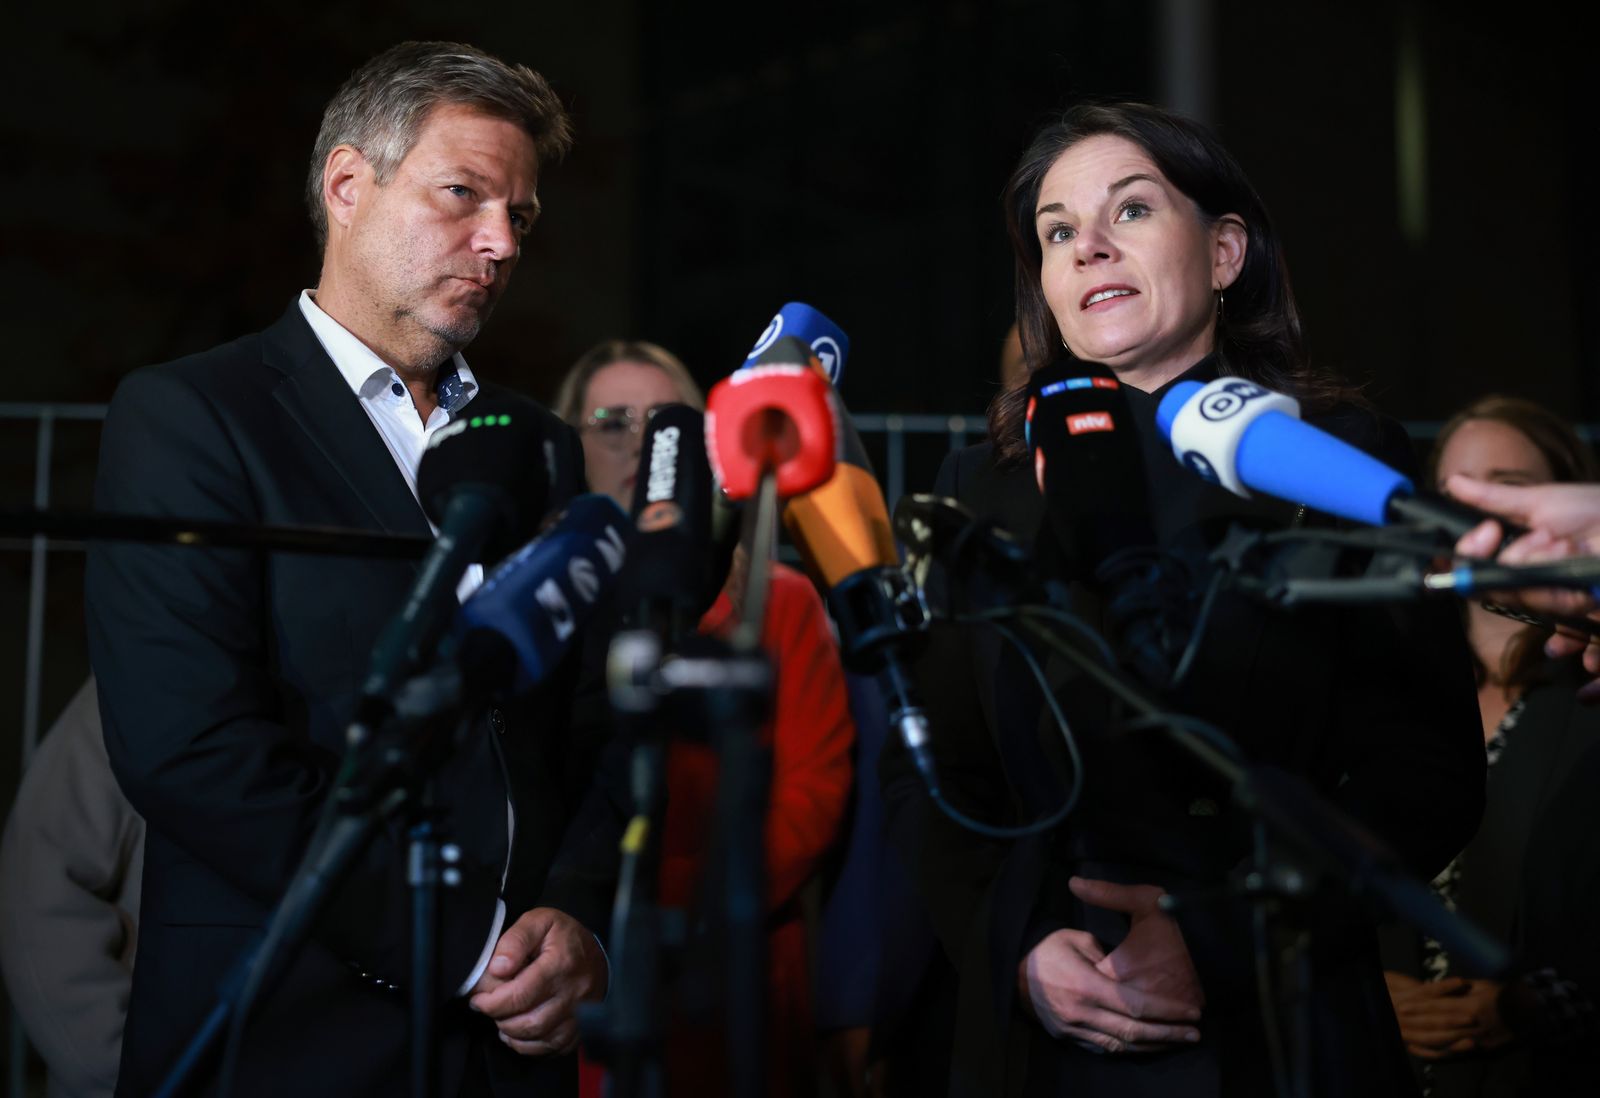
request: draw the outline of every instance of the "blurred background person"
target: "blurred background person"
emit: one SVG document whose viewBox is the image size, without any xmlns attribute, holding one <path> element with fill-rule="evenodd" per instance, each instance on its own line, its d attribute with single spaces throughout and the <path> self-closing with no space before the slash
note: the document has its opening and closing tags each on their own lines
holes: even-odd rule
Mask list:
<svg viewBox="0 0 1600 1098">
<path fill-rule="evenodd" d="M 1520 875 L 1527 856 L 1530 832 L 1547 802 L 1586 747 L 1600 736 L 1600 714 L 1580 706 L 1574 693 L 1584 676 L 1574 660 L 1551 661 L 1542 649 L 1551 631 L 1495 613 L 1476 600 L 1462 606 L 1472 654 L 1488 771 L 1485 818 L 1472 842 L 1433 880 L 1441 900 L 1504 942 L 1513 942 Z M 1527 1064 L 1495 1006 L 1502 985 L 1448 955 L 1438 942 L 1403 928 L 1388 928 L 1384 939 L 1385 975 L 1403 1035 L 1428 1092 L 1440 1098 L 1512 1095 L 1523 1085 Z M 1486 396 L 1457 413 L 1442 428 L 1428 461 L 1427 480 L 1444 492 L 1457 476 L 1498 484 L 1521 485 L 1592 480 L 1600 473 L 1591 450 L 1562 419 L 1532 402 L 1504 396 Z"/>
<path fill-rule="evenodd" d="M 42 740 L 26 772 L 0 843 L 0 965 L 11 1000 L 47 1065 L 50 1098 L 108 1098 L 114 1091 L 130 991 L 139 906 L 145 827 L 115 781 L 104 743 L 95 684 L 92 677 L 81 687 Z"/>
<path fill-rule="evenodd" d="M 767 734 L 773 755 L 766 839 L 771 1095 L 810 1095 L 816 1086 L 811 973 L 801 890 L 815 877 L 842 829 L 851 785 L 851 748 L 854 734 L 838 650 L 819 595 L 805 575 L 775 563 L 761 645 L 774 663 L 776 686 Z M 632 509 L 644 427 L 655 408 L 677 402 L 703 410 L 704 398 L 680 359 L 649 342 L 610 340 L 580 356 L 559 386 L 554 410 L 581 431 L 590 490 L 610 494 L 624 509 Z M 668 748 L 667 807 L 661 850 L 660 900 L 663 906 L 688 908 L 699 900 L 698 889 L 710 843 L 717 778 L 716 752 L 705 741 L 678 739 Z M 666 1063 L 669 1094 L 725 1093 L 724 1059 L 713 1036 L 681 1029 L 669 1036 Z M 748 559 L 741 546 L 721 592 L 700 623 L 700 632 L 724 636 L 737 625 Z"/>
</svg>

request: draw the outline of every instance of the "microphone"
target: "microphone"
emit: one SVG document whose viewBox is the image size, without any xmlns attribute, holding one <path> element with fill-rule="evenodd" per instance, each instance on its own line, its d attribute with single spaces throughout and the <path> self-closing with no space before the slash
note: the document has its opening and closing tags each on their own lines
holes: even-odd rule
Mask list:
<svg viewBox="0 0 1600 1098">
<path fill-rule="evenodd" d="M 860 436 L 832 386 L 826 382 L 826 370 L 820 358 L 799 338 L 779 339 L 733 376 L 781 362 L 788 368 L 800 367 L 817 375 L 834 418 L 837 440 L 836 463 L 829 476 L 791 496 L 784 509 L 784 521 L 809 571 L 830 588 L 846 577 L 877 562 L 899 563 L 885 503 Z M 797 528 L 802 522 L 809 533 L 802 535 Z M 849 346 L 841 330 L 832 329 Z"/>
<path fill-rule="evenodd" d="M 925 638 L 929 620 L 919 593 L 900 567 L 885 503 L 857 432 L 825 379 L 821 360 L 799 339 L 779 338 L 756 356 L 756 363 L 730 377 L 778 367 L 771 363 L 786 362 L 784 369 L 798 369 L 820 384 L 839 429 L 839 452 L 829 477 L 786 502 L 783 520 L 812 576 L 828 589 L 828 607 L 838 630 L 843 662 L 854 671 L 875 674 L 895 703 L 890 718 L 931 790 L 939 788 L 928 741 L 928 722 L 903 662 Z"/>
<path fill-rule="evenodd" d="M 927 494 L 910 494 L 899 499 L 894 511 L 894 530 L 901 544 L 906 547 L 906 569 L 918 586 L 926 589 L 928 566 L 935 562 L 941 565 L 952 611 L 983 610 L 1039 602 L 1044 596 L 1034 575 L 1032 553 L 1008 531 L 990 519 L 981 519 L 955 499 Z"/>
<path fill-rule="evenodd" d="M 809 491 L 834 476 L 840 420 L 827 381 L 805 364 L 810 355 L 798 341 L 784 337 L 765 354 L 774 360 L 736 372 L 714 386 L 707 398 L 705 429 L 712 469 L 727 496 L 736 501 L 754 496 L 764 470 L 776 472 L 778 495 L 786 497 Z"/>
<path fill-rule="evenodd" d="M 454 623 L 459 665 L 481 691 L 508 685 L 519 691 L 543 681 L 614 585 L 630 552 L 631 525 L 622 509 L 607 495 L 591 493 L 575 497 L 549 529 L 506 559 L 461 606 Z"/>
<path fill-rule="evenodd" d="M 1060 582 L 1077 581 L 1103 598 L 1104 631 L 1117 655 L 1146 683 L 1162 689 L 1172 689 L 1188 671 L 1184 656 L 1192 640 L 1203 583 L 1194 562 L 1161 547 L 1152 520 L 1147 476 L 1140 441 L 1118 379 L 1103 364 L 1069 359 L 1037 370 L 1031 379 L 1025 419 L 1025 436 L 1034 458 L 1036 480 L 1047 504 L 1036 542 L 1036 556 L 1044 573 Z"/>
<path fill-rule="evenodd" d="M 619 580 L 619 600 L 629 624 L 653 630 L 664 641 L 691 631 L 715 598 L 727 573 L 731 544 L 722 560 L 716 559 L 712 543 L 713 488 L 706 439 L 706 416 L 684 404 L 658 407 L 645 428 L 631 516 L 635 527 L 633 556 Z"/>
<path fill-rule="evenodd" d="M 1148 488 L 1139 442 L 1118 379 L 1102 364 L 1072 360 L 1041 367 L 1031 378 L 1025 417 L 1025 438 L 1034 460 L 1036 481 L 1047 502 L 1046 519 L 1040 530 L 1039 558 L 1045 566 L 1055 565 L 1060 579 L 1092 583 L 1099 566 L 1115 552 L 1131 546 L 1153 546 L 1157 541 L 1149 516 Z"/>
<path fill-rule="evenodd" d="M 391 620 L 375 646 L 363 688 L 355 737 L 358 741 L 389 706 L 400 684 L 425 664 L 444 635 L 456 606 L 456 586 L 470 563 L 500 558 L 533 533 L 546 505 L 549 490 L 543 410 L 530 401 L 506 394 L 478 397 L 467 414 L 435 433 L 428 443 L 418 471 L 418 494 L 425 512 L 439 533 L 422 561 L 416 578 L 399 613 Z"/>
<path fill-rule="evenodd" d="M 1203 385 L 1193 381 L 1177 382 L 1162 400 L 1157 411 L 1157 428 L 1170 440 L 1178 460 L 1201 477 L 1246 498 L 1258 492 L 1356 522 L 1377 526 L 1411 520 L 1445 535 L 1453 542 L 1492 515 L 1432 493 L 1418 492 L 1409 478 L 1346 442 L 1299 419 L 1299 405 L 1293 398 L 1237 377 L 1223 377 Z M 1508 539 L 1526 532 L 1519 527 L 1506 526 Z"/>
<path fill-rule="evenodd" d="M 1544 587 L 1568 588 L 1582 591 L 1592 597 L 1600 597 L 1600 557 L 1578 557 L 1512 566 L 1489 563 L 1457 566 L 1449 571 L 1427 575 L 1423 579 L 1423 587 L 1429 591 L 1449 591 L 1464 597 L 1485 591 L 1510 590 Z"/>
<path fill-rule="evenodd" d="M 747 368 L 757 363 L 781 338 L 792 337 L 803 343 L 817 359 L 825 376 L 837 389 L 849 351 L 850 341 L 842 329 L 818 310 L 801 302 L 789 302 L 782 307 L 759 337 L 740 368 Z"/>
</svg>

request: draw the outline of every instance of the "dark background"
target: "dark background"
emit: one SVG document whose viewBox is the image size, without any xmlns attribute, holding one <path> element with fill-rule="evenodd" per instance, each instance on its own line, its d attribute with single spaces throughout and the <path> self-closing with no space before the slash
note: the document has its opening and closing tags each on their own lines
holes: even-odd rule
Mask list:
<svg viewBox="0 0 1600 1098">
<path fill-rule="evenodd" d="M 1262 192 L 1285 240 L 1315 358 L 1363 382 L 1380 408 L 1404 420 L 1434 420 L 1490 390 L 1537 398 L 1579 421 L 1600 417 L 1592 153 L 1596 95 L 1579 36 L 1530 8 L 1477 13 L 1460 4 L 1145 0 L 710 7 L 607 0 L 442 5 L 411 0 L 329 5 L 286 0 L 257 15 L 227 14 L 219 4 L 181 0 L 160 4 L 13 5 L 0 114 L 0 302 L 5 321 L 4 401 L 105 401 L 128 370 L 207 347 L 272 322 L 318 267 L 300 194 L 322 107 L 352 67 L 401 38 L 463 39 L 545 72 L 574 113 L 579 143 L 540 183 L 545 215 L 497 316 L 467 354 L 475 369 L 548 398 L 561 371 L 590 343 L 616 335 L 654 339 L 681 354 L 704 384 L 729 372 L 781 302 L 804 299 L 836 318 L 854 340 L 842 395 L 855 412 L 980 412 L 996 389 L 998 347 L 1011 318 L 1011 271 L 996 198 L 1028 135 L 1052 110 L 1084 95 L 1134 96 L 1185 108 L 1214 123 Z M 17 541 L 0 543 L 0 658 L 10 701 L 0 717 L 0 812 L 9 804 L 18 755 L 28 555 Z M 84 674 L 80 552 L 51 553 L 43 723 L 46 727 Z M 54 504 L 88 505 L 97 429 L 63 424 L 51 472 Z M 34 432 L 28 423 L 0 420 L 0 506 L 32 500 Z"/>
</svg>

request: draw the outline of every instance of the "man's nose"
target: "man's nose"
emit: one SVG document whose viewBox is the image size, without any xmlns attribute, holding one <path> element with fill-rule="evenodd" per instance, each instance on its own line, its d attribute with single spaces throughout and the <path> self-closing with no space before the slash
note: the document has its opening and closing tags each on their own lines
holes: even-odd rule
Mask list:
<svg viewBox="0 0 1600 1098">
<path fill-rule="evenodd" d="M 520 240 L 508 211 L 498 211 L 490 209 L 482 215 L 474 238 L 475 252 L 496 262 L 503 262 L 516 259 L 520 246 Z"/>
</svg>

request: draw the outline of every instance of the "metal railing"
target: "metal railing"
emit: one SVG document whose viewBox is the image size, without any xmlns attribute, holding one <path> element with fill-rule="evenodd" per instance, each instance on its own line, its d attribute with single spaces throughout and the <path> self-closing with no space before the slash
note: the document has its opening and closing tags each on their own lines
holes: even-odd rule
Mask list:
<svg viewBox="0 0 1600 1098">
<path fill-rule="evenodd" d="M 944 436 L 951 451 L 985 436 L 987 421 L 983 414 L 925 414 L 871 413 L 852 416 L 859 433 L 870 443 L 881 436 L 885 460 L 880 475 L 890 510 L 907 489 L 908 469 L 907 441 L 916 436 Z M 21 758 L 23 768 L 27 767 L 38 740 L 40 720 L 40 694 L 44 662 L 44 613 L 50 551 L 81 551 L 81 543 L 63 543 L 38 535 L 22 542 L 10 541 L 0 545 L 0 550 L 25 547 L 31 557 L 26 631 Z M 63 421 L 103 421 L 109 405 L 80 403 L 0 403 L 0 422 L 32 422 L 35 426 L 33 506 L 42 509 L 51 506 L 56 424 Z M 1405 424 L 1412 437 L 1422 442 L 1433 438 L 1443 424 L 1437 421 L 1418 421 Z M 1600 425 L 1579 425 L 1579 431 L 1586 439 L 1600 438 Z"/>
</svg>

